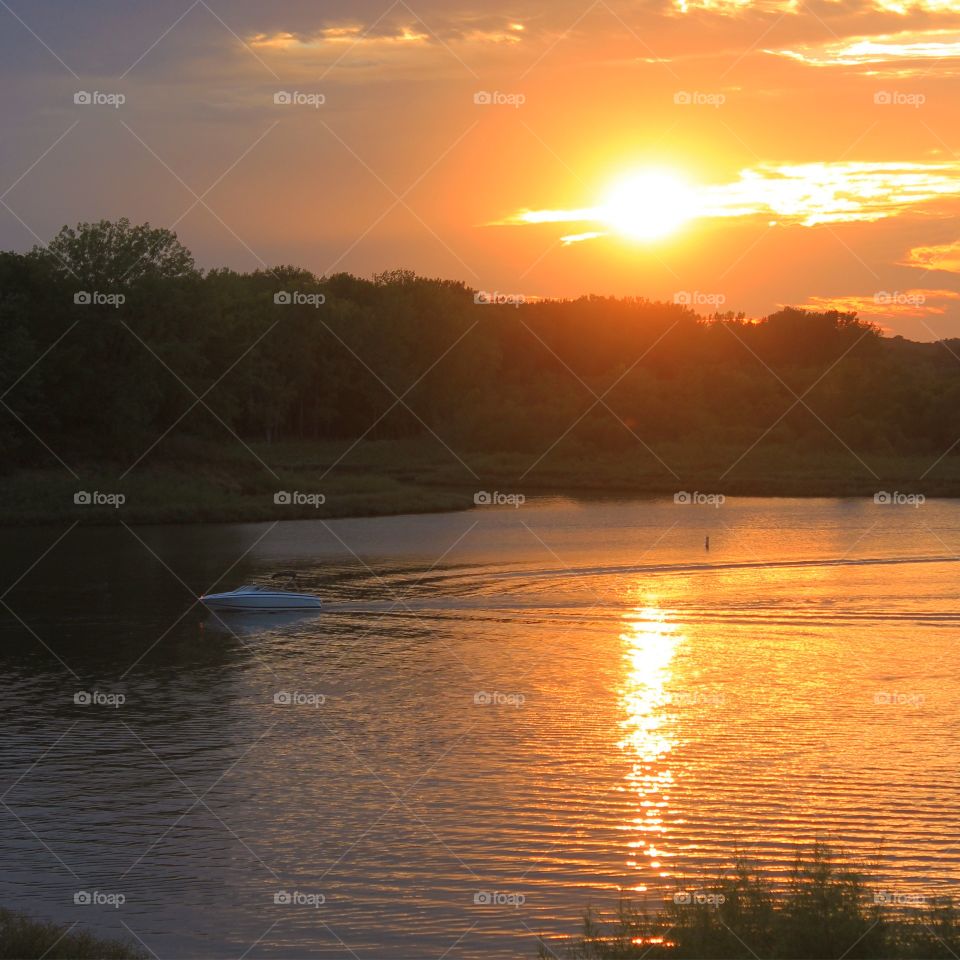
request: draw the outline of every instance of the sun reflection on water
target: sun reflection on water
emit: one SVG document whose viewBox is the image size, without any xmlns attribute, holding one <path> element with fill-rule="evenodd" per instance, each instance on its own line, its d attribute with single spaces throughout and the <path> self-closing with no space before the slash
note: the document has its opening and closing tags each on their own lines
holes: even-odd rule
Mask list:
<svg viewBox="0 0 960 960">
<path fill-rule="evenodd" d="M 683 639 L 675 624 L 669 622 L 666 613 L 655 607 L 637 608 L 625 617 L 625 628 L 620 637 L 623 646 L 624 676 L 620 696 L 620 704 L 625 716 L 620 724 L 625 734 L 617 745 L 630 757 L 631 768 L 627 776 L 627 789 L 635 794 L 639 802 L 638 814 L 623 827 L 634 836 L 630 841 L 631 857 L 627 865 L 648 877 L 670 875 L 664 863 L 673 855 L 665 850 L 666 825 L 665 820 L 673 778 L 665 760 L 675 745 L 668 728 L 670 696 L 668 690 L 672 677 L 671 666 L 677 646 Z M 639 892 L 646 891 L 646 886 L 642 883 L 632 888 Z"/>
</svg>

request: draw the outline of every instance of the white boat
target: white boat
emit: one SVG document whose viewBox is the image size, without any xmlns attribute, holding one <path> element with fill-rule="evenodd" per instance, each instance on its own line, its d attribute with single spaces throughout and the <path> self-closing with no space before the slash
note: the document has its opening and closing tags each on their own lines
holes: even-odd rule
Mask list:
<svg viewBox="0 0 960 960">
<path fill-rule="evenodd" d="M 244 585 L 232 591 L 201 596 L 198 600 L 210 609 L 226 611 L 279 611 L 316 610 L 321 608 L 321 601 L 318 597 L 303 593 L 279 590 L 255 585 Z"/>
</svg>

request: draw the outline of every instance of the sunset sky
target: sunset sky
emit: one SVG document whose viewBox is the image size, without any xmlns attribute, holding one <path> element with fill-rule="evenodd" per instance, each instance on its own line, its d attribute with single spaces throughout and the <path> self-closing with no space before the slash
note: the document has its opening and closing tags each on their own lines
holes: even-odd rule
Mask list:
<svg viewBox="0 0 960 960">
<path fill-rule="evenodd" d="M 465 281 L 475 288 L 540 297 L 594 293 L 687 299 L 705 313 L 717 305 L 759 317 L 785 304 L 854 309 L 892 332 L 920 340 L 960 335 L 960 0 L 759 0 L 657 0 L 653 2 L 394 2 L 99 2 L 0 0 L 3 140 L 0 150 L 0 247 L 21 250 L 48 239 L 65 223 L 122 216 L 174 228 L 204 267 L 295 263 L 321 274 L 344 269 L 362 275 L 396 267 Z"/>
</svg>

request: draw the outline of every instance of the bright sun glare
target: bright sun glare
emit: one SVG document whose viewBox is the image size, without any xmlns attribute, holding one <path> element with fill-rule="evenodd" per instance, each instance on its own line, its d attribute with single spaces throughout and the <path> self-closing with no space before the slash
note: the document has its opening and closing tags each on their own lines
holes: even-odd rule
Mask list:
<svg viewBox="0 0 960 960">
<path fill-rule="evenodd" d="M 651 170 L 631 175 L 615 183 L 608 192 L 601 207 L 602 220 L 623 235 L 636 240 L 655 240 L 669 235 L 695 215 L 695 195 L 691 186 L 675 174 L 657 170 Z"/>
</svg>

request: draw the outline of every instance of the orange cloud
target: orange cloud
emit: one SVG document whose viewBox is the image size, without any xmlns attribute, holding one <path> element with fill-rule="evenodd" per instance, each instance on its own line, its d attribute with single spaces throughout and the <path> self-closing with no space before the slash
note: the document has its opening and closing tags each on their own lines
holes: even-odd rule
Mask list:
<svg viewBox="0 0 960 960">
<path fill-rule="evenodd" d="M 341 44 L 375 46 L 385 46 L 410 43 L 422 43 L 429 40 L 429 35 L 410 27 L 403 27 L 394 33 L 386 34 L 368 34 L 362 24 L 325 28 L 313 34 L 306 36 L 281 31 L 273 34 L 259 34 L 247 39 L 251 47 L 276 51 L 309 51 L 326 44 Z"/>
<path fill-rule="evenodd" d="M 906 214 L 934 201 L 950 198 L 960 201 L 960 163 L 816 162 L 803 164 L 762 164 L 743 170 L 736 181 L 722 184 L 702 185 L 686 184 L 669 202 L 683 204 L 682 222 L 703 219 L 755 217 L 782 223 L 809 226 L 828 223 L 872 222 Z M 562 237 L 565 245 L 604 236 L 611 232 L 630 233 L 622 203 L 602 203 L 570 209 L 523 209 L 489 225 L 583 224 L 589 229 Z M 640 225 L 652 216 L 664 220 L 663 198 L 652 191 L 648 197 L 639 196 L 627 212 Z"/>
<path fill-rule="evenodd" d="M 820 44 L 799 46 L 791 49 L 765 50 L 766 53 L 792 59 L 814 67 L 860 67 L 873 74 L 884 73 L 905 76 L 929 68 L 929 60 L 938 61 L 938 74 L 948 68 L 942 62 L 960 59 L 960 30 L 926 30 L 922 31 L 904 31 L 892 34 L 852 37 L 828 41 Z"/>
<path fill-rule="evenodd" d="M 947 272 L 960 273 L 960 239 L 951 243 L 935 245 L 918 246 L 909 250 L 901 265 Z"/>
<path fill-rule="evenodd" d="M 799 0 L 673 0 L 673 6 L 676 11 L 684 14 L 694 11 L 703 11 L 727 15 L 734 15 L 750 11 L 772 12 L 779 13 L 796 13 L 799 8 Z"/>
<path fill-rule="evenodd" d="M 520 43 L 525 27 L 523 23 L 509 22 L 500 27 L 459 27 L 455 30 L 445 30 L 442 38 L 416 25 L 403 25 L 389 30 L 381 29 L 374 30 L 357 23 L 326 27 L 308 34 L 301 34 L 284 31 L 267 34 L 261 33 L 248 38 L 247 42 L 252 47 L 268 51 L 296 52 L 309 53 L 327 46 L 343 46 L 387 49 L 400 46 L 426 44 L 435 39 L 445 42 L 483 43 Z"/>
<path fill-rule="evenodd" d="M 909 290 L 878 291 L 872 294 L 848 295 L 837 297 L 811 296 L 801 308 L 818 311 L 836 310 L 842 312 L 855 312 L 862 318 L 884 325 L 884 321 L 910 319 L 923 319 L 946 314 L 951 305 L 960 300 L 960 293 L 951 290 L 937 289 L 907 289 Z"/>
<path fill-rule="evenodd" d="M 957 13 L 957 0 L 874 0 L 873 7 L 876 11 L 905 15 L 916 12 L 927 13 Z"/>
<path fill-rule="evenodd" d="M 800 13 L 801 7 L 799 0 L 672 0 L 673 9 L 681 13 L 689 13 L 695 11 L 704 11 L 718 13 L 724 15 L 734 15 L 750 11 L 781 13 Z M 873 0 L 860 4 L 861 12 L 869 11 L 904 16 L 916 14 L 957 13 L 957 0 Z"/>
</svg>

